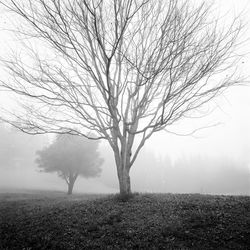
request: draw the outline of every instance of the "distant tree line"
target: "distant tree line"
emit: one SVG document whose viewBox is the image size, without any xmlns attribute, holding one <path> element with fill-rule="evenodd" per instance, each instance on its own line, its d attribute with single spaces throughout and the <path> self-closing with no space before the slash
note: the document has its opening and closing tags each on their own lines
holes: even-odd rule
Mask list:
<svg viewBox="0 0 250 250">
<path fill-rule="evenodd" d="M 12 127 L 6 126 L 0 124 L 0 167 L 5 169 L 10 168 L 14 168 L 33 165 L 36 151 L 41 149 L 43 147 L 48 144 L 48 140 L 47 136 L 42 135 L 38 135 L 34 136 L 26 134 Z"/>
<path fill-rule="evenodd" d="M 132 176 L 135 182 L 134 188 L 140 191 L 144 190 L 155 192 L 195 193 L 228 194 L 250 194 L 250 178 L 249 161 L 246 159 L 234 159 L 233 157 L 227 156 L 192 155 L 188 157 L 181 157 L 173 161 L 167 155 L 163 158 L 158 158 L 152 153 L 145 151 L 136 163 L 137 167 L 133 173 Z M 139 177 L 143 174 L 143 178 Z"/>
</svg>

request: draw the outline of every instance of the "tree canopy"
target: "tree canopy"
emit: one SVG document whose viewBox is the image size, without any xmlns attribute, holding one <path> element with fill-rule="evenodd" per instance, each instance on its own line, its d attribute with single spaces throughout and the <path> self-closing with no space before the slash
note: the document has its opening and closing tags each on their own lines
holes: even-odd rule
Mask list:
<svg viewBox="0 0 250 250">
<path fill-rule="evenodd" d="M 103 161 L 99 154 L 98 149 L 99 141 L 91 141 L 87 139 L 78 136 L 70 135 L 58 135 L 53 143 L 49 146 L 40 151 L 37 152 L 37 157 L 36 161 L 40 169 L 45 172 L 55 172 L 62 178 L 66 181 L 69 187 L 68 193 L 72 193 L 73 186 L 78 176 L 83 176 L 84 178 L 88 178 L 95 177 L 99 175 L 101 171 L 100 167 Z"/>
</svg>

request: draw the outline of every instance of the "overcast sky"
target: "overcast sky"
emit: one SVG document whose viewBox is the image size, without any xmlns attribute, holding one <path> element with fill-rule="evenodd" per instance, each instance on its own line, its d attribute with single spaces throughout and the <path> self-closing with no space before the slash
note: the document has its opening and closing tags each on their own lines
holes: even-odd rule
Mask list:
<svg viewBox="0 0 250 250">
<path fill-rule="evenodd" d="M 249 87 L 233 87 L 227 90 L 226 93 L 211 102 L 210 107 L 217 106 L 215 112 L 202 119 L 183 122 L 171 129 L 175 132 L 184 133 L 188 133 L 200 127 L 212 126 L 219 123 L 219 125 L 206 129 L 202 129 L 192 135 L 194 136 L 183 137 L 171 135 L 161 132 L 152 139 L 152 148 L 157 152 L 171 152 L 171 155 L 178 156 L 189 154 L 203 153 L 212 155 L 217 154 L 224 154 L 236 157 L 246 157 L 250 159 L 250 84 Z M 249 13 L 250 9 L 250 2 L 246 0 L 236 1 L 238 0 L 220 0 L 213 3 L 215 3 L 214 7 L 224 18 L 230 22 L 234 17 L 240 14 L 242 20 L 245 25 L 242 40 L 249 39 L 250 37 L 250 17 Z M 250 75 L 250 40 L 247 40 L 241 50 L 241 52 L 244 56 L 241 61 L 240 69 L 243 75 L 248 76 Z"/>
<path fill-rule="evenodd" d="M 233 87 L 211 103 L 210 108 L 217 107 L 212 114 L 204 118 L 181 122 L 170 129 L 177 133 L 189 133 L 199 128 L 205 127 L 198 131 L 191 136 L 178 136 L 164 132 L 160 132 L 152 137 L 147 144 L 144 153 L 148 150 L 153 152 L 159 159 L 168 156 L 174 162 L 181 158 L 189 157 L 197 155 L 212 157 L 223 156 L 230 157 L 236 160 L 246 160 L 250 171 L 250 83 L 248 87 Z M 243 39 L 249 39 L 242 48 L 240 52 L 244 55 L 241 62 L 241 71 L 246 76 L 250 75 L 250 14 L 250 2 L 247 0 L 216 0 L 214 5 L 215 13 L 219 14 L 229 22 L 236 16 L 241 14 L 241 18 L 245 25 Z M 1 9 L 0 19 L 0 55 L 4 56 L 9 47 L 15 48 L 16 44 L 9 32 L 5 30 L 11 23 Z M 5 93 L 0 92 L 0 105 L 4 106 L 12 104 Z M 1 76 L 5 75 L 0 68 Z M 116 174 L 113 168 L 114 174 L 114 179 Z"/>
</svg>

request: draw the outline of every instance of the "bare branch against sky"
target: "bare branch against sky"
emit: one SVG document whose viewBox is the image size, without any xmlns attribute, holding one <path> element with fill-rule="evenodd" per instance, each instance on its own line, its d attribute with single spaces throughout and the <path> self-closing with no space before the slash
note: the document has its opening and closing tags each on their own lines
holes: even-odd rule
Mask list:
<svg viewBox="0 0 250 250">
<path fill-rule="evenodd" d="M 39 0 L 20 1 L 8 0 L 0 3 L 24 21 L 18 28 L 19 34 L 26 38 L 25 52 L 11 58 L 2 59 L 12 79 L 8 81 L 1 81 L 1 86 L 23 98 L 22 109 L 15 113 L 8 113 L 3 119 L 27 133 L 65 133 L 76 134 L 93 139 L 106 139 L 114 152 L 121 194 L 131 193 L 129 171 L 145 142 L 154 133 L 162 130 L 190 114 L 232 85 L 240 83 L 234 63 L 236 58 L 234 53 L 237 46 L 237 39 L 242 28 L 241 22 L 236 18 L 226 28 L 217 20 L 209 18 L 210 8 L 204 2 L 195 7 L 188 1 L 133 0 L 123 1 L 87 0 L 55 0 L 51 1 Z M 38 43 L 39 49 L 28 45 Z M 95 138 L 89 135 L 95 131 Z"/>
</svg>

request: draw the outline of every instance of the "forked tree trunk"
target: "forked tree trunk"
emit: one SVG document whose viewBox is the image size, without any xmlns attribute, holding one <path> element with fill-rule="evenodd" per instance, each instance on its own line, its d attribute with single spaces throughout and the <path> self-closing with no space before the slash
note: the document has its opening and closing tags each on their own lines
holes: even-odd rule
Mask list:
<svg viewBox="0 0 250 250">
<path fill-rule="evenodd" d="M 118 176 L 119 182 L 120 194 L 121 196 L 125 196 L 131 194 L 131 188 L 130 181 L 129 170 L 125 168 L 126 169 L 119 169 L 118 167 Z"/>
<path fill-rule="evenodd" d="M 120 193 L 121 196 L 127 196 L 131 194 L 130 174 L 129 176 L 129 174 L 131 166 L 131 154 L 132 156 L 131 150 L 133 143 L 133 141 L 134 135 L 130 135 L 130 137 L 128 137 L 127 141 L 121 141 L 121 146 L 120 151 L 118 147 L 114 149 L 114 152 L 118 176 Z"/>
</svg>

